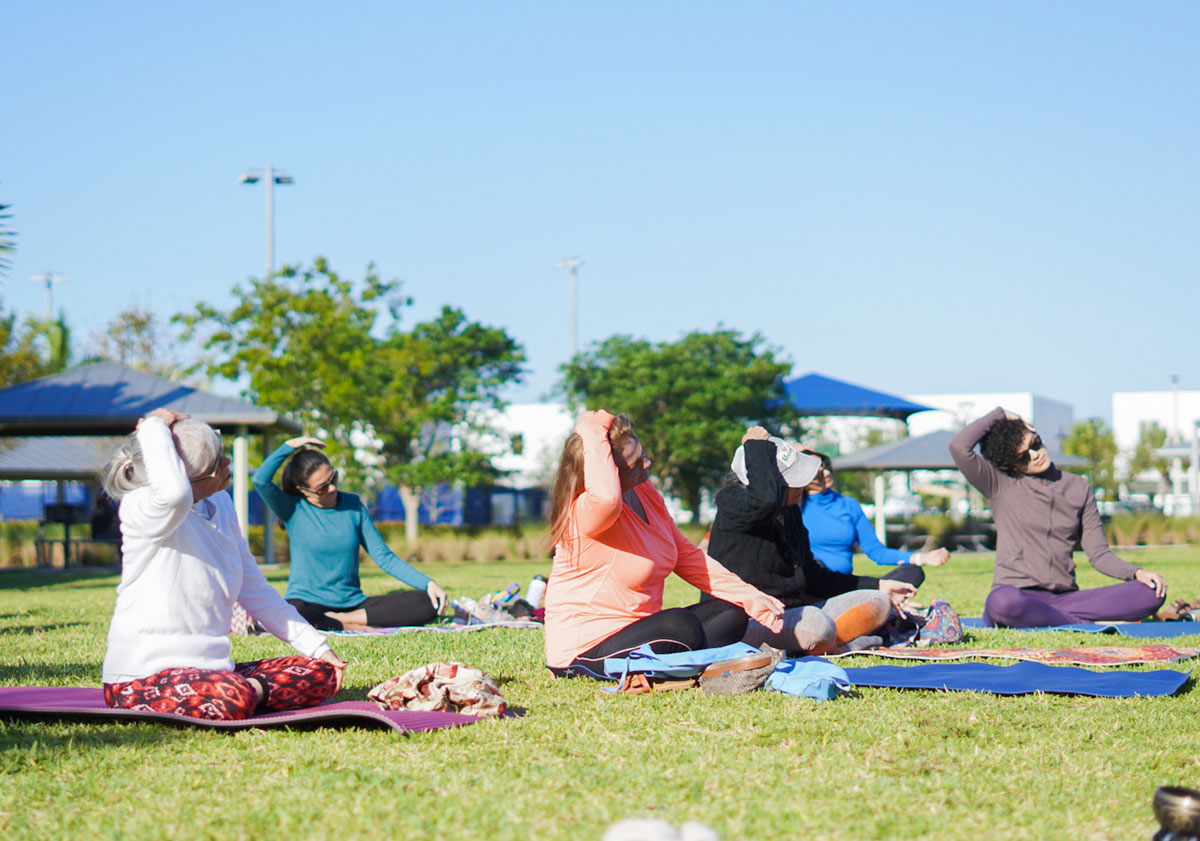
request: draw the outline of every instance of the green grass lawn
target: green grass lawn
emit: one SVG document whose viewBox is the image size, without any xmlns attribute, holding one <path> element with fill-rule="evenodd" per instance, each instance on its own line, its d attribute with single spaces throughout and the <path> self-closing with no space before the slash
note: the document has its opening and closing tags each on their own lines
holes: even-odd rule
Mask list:
<svg viewBox="0 0 1200 841">
<path fill-rule="evenodd" d="M 609 822 L 638 815 L 707 822 L 726 840 L 803 838 L 864 839 L 1149 839 L 1156 827 L 1149 804 L 1156 785 L 1200 785 L 1200 696 L 1190 683 L 1174 698 L 1115 700 L 1045 696 L 1006 698 L 965 693 L 865 690 L 827 704 L 762 691 L 736 698 L 707 696 L 697 691 L 613 698 L 589 680 L 554 681 L 543 667 L 541 631 L 489 630 L 464 635 L 430 634 L 334 639 L 336 650 L 350 662 L 341 699 L 361 700 L 373 684 L 429 661 L 455 659 L 486 670 L 523 717 L 407 737 L 384 731 L 202 732 L 149 724 L 37 724 L 0 721 L 0 823 L 5 839 L 106 838 L 156 839 L 598 839 Z M 116 579 L 112 574 L 5 572 L 0 574 L 0 684 L 97 685 Z M 962 615 L 979 615 L 991 575 L 991 556 L 959 556 L 931 575 L 920 595 L 947 598 Z M 548 563 L 428 564 L 423 567 L 452 594 L 473 596 L 548 570 Z M 1126 558 L 1164 573 L 1175 595 L 1200 596 L 1200 547 L 1126 552 Z M 979 647 L 1120 644 L 1128 640 L 1059 633 L 975 632 L 965 642 Z M 234 657 L 245 660 L 288 653 L 274 638 L 235 639 Z M 390 579 L 372 568 L 363 577 L 368 594 L 387 591 Z M 667 604 L 694 601 L 695 591 L 673 579 Z M 1080 557 L 1082 586 L 1105 583 Z M 1200 637 L 1172 640 L 1174 644 L 1200 646 Z M 268 575 L 282 589 L 286 570 Z M 876 569 L 860 559 L 860 573 Z"/>
</svg>

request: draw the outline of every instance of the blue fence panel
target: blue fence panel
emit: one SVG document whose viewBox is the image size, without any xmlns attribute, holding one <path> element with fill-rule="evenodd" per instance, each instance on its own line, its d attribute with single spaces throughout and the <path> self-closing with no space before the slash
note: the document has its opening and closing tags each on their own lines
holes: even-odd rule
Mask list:
<svg viewBox="0 0 1200 841">
<path fill-rule="evenodd" d="M 0 483 L 0 518 L 7 520 L 42 520 L 45 505 L 58 502 L 58 493 L 56 483 L 51 481 L 38 482 L 34 481 Z M 64 503 L 89 506 L 91 502 L 91 484 L 80 482 L 64 482 Z"/>
<path fill-rule="evenodd" d="M 436 489 L 437 515 L 436 521 L 432 519 L 427 505 L 423 502 L 419 505 L 418 522 L 425 525 L 435 524 L 442 525 L 463 525 L 464 495 L 462 491 L 443 483 Z M 382 490 L 371 512 L 374 519 L 378 521 L 405 521 L 407 514 L 397 488 L 393 486 L 386 486 Z"/>
</svg>

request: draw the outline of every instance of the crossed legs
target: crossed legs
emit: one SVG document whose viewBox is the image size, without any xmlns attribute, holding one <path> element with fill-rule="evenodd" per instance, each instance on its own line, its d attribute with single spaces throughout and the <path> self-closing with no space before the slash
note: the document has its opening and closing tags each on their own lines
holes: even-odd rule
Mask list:
<svg viewBox="0 0 1200 841">
<path fill-rule="evenodd" d="M 1104 621 L 1135 621 L 1143 619 L 1158 611 L 1165 598 L 1157 596 L 1154 590 L 1137 581 L 1127 581 L 1122 583 L 1098 588 L 1057 593 L 1035 588 L 1019 588 L 1008 584 L 993 588 L 986 599 L 984 613 L 985 622 L 990 626 L 1009 627 L 1040 627 Z"/>
</svg>

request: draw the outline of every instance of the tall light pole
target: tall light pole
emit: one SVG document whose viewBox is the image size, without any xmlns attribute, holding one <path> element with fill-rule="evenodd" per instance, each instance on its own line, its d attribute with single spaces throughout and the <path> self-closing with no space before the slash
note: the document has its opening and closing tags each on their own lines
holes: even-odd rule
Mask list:
<svg viewBox="0 0 1200 841">
<path fill-rule="evenodd" d="M 264 282 L 274 275 L 274 220 L 273 197 L 275 185 L 289 185 L 294 183 L 293 177 L 267 165 L 260 176 L 257 169 L 250 169 L 238 178 L 239 183 L 254 185 L 261 179 L 265 181 L 266 254 Z M 238 427 L 234 441 L 233 452 L 234 500 L 237 518 L 243 534 L 248 534 L 248 450 L 247 431 L 245 427 Z M 268 506 L 264 513 L 264 556 L 267 563 L 274 563 L 274 517 Z M 263 448 L 265 453 L 270 450 L 268 434 L 264 433 Z"/>
<path fill-rule="evenodd" d="M 571 339 L 572 358 L 579 353 L 578 330 L 578 269 L 584 262 L 576 256 L 572 256 L 559 262 L 555 267 L 568 269 L 570 273 Z"/>
<path fill-rule="evenodd" d="M 261 179 L 265 181 L 266 245 L 266 274 L 264 279 L 272 277 L 274 270 L 274 223 L 273 194 L 275 185 L 289 185 L 294 183 L 294 178 L 286 173 L 276 171 L 273 166 L 267 165 L 261 175 L 256 168 L 249 170 L 238 178 L 239 183 L 254 185 Z"/>
<path fill-rule="evenodd" d="M 30 277 L 32 281 L 45 284 L 45 320 L 48 322 L 53 319 L 52 304 L 52 292 L 53 284 L 65 282 L 70 279 L 65 276 L 51 271 L 47 271 L 39 275 L 34 275 Z"/>
<path fill-rule="evenodd" d="M 1177 444 L 1182 441 L 1181 430 L 1179 420 L 1179 375 L 1174 374 L 1169 376 L 1172 389 L 1173 413 L 1173 420 L 1170 438 L 1171 444 Z"/>
</svg>

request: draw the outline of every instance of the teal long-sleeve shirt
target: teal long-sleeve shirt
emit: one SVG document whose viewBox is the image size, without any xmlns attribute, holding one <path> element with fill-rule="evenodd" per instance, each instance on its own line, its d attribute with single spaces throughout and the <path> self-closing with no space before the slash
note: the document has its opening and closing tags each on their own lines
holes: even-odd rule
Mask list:
<svg viewBox="0 0 1200 841">
<path fill-rule="evenodd" d="M 285 525 L 289 533 L 290 571 L 285 597 L 340 608 L 353 608 L 365 600 L 359 577 L 359 548 L 363 548 L 382 569 L 402 582 L 418 590 L 425 590 L 432 579 L 413 568 L 388 548 L 359 496 L 339 491 L 335 508 L 323 508 L 313 505 L 302 497 L 287 494 L 273 481 L 275 473 L 295 449 L 284 443 L 269 456 L 252 476 L 253 486 L 273 512 Z"/>
<path fill-rule="evenodd" d="M 802 511 L 803 523 L 808 532 L 813 555 L 821 564 L 834 571 L 848 573 L 852 570 L 853 549 L 856 542 L 861 551 L 877 564 L 884 565 L 908 564 L 913 553 L 889 548 L 880 542 L 858 502 L 828 489 L 824 493 L 809 495 L 805 500 Z"/>
</svg>

